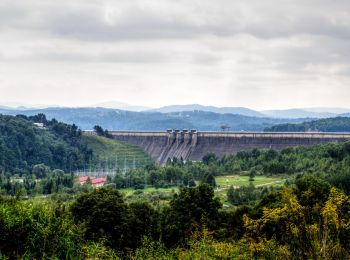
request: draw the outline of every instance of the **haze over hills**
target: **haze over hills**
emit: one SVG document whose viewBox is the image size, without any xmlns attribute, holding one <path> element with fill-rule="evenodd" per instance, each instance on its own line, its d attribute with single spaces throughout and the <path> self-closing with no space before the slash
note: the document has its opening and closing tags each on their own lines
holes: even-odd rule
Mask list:
<svg viewBox="0 0 350 260">
<path fill-rule="evenodd" d="M 132 111 L 138 112 L 151 109 L 150 107 L 140 106 L 132 105 L 127 103 L 116 101 L 105 101 L 107 102 L 98 103 L 90 106 L 93 107 L 97 107 L 114 109 L 118 109 Z"/>
<path fill-rule="evenodd" d="M 328 110 L 316 112 L 304 109 L 287 109 L 285 110 L 268 110 L 262 111 L 262 113 L 269 117 L 278 118 L 324 118 L 335 117 L 339 114 L 328 112 L 326 111 Z"/>
<path fill-rule="evenodd" d="M 175 105 L 164 106 L 157 108 L 153 108 L 131 104 L 114 100 L 88 105 L 82 107 L 89 108 L 99 108 L 116 109 L 137 112 L 153 112 L 168 113 L 190 111 L 198 111 L 211 112 L 221 114 L 234 114 L 255 117 L 262 117 L 285 118 L 289 119 L 298 118 L 326 118 L 340 116 L 347 113 L 350 113 L 350 109 L 334 107 L 320 107 L 298 108 L 282 109 L 260 110 L 256 110 L 245 107 L 221 107 L 197 104 Z M 0 109 L 19 110 L 31 110 L 56 107 L 64 107 L 59 105 L 27 104 L 15 102 L 8 102 L 0 105 Z M 83 106 L 72 106 L 76 109 Z"/>
<path fill-rule="evenodd" d="M 350 109 L 346 108 L 330 107 L 312 107 L 310 108 L 304 108 L 304 110 L 312 112 L 316 112 L 321 113 L 326 112 L 335 114 L 339 114 L 350 113 Z"/>
<path fill-rule="evenodd" d="M 29 103 L 11 102 L 3 102 L 0 104 L 0 108 L 3 109 L 16 109 L 20 110 L 35 109 L 41 109 L 51 107 L 62 107 L 62 106 L 54 104 L 35 104 Z"/>
</svg>

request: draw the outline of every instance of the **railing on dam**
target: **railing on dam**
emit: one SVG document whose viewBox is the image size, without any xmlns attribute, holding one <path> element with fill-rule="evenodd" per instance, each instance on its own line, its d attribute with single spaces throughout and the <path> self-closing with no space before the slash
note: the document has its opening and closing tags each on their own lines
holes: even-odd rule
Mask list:
<svg viewBox="0 0 350 260">
<path fill-rule="evenodd" d="M 244 137 L 257 138 L 310 138 L 333 139 L 331 138 L 340 139 L 350 139 L 350 133 L 330 133 L 322 132 L 324 133 L 317 132 L 311 133 L 313 132 L 198 132 L 198 137 L 217 137 L 240 138 Z"/>
<path fill-rule="evenodd" d="M 110 131 L 108 132 L 114 136 L 168 136 L 168 134 L 167 132 L 153 131 Z"/>
<path fill-rule="evenodd" d="M 306 138 L 310 139 L 314 138 L 321 139 L 350 139 L 350 133 L 321 132 L 211 132 L 207 131 L 205 132 L 201 132 L 189 133 L 191 134 L 195 134 L 199 137 L 215 137 L 240 138 L 245 137 L 250 138 Z M 152 131 L 109 131 L 114 136 L 132 136 L 147 137 L 151 136 L 156 137 L 165 137 L 170 134 L 174 134 L 174 132 L 168 133 L 170 132 Z"/>
</svg>

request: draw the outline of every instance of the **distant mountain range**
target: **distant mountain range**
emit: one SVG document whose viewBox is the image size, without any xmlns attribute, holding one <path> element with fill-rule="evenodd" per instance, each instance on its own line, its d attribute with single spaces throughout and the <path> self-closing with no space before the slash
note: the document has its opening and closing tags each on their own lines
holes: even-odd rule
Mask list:
<svg viewBox="0 0 350 260">
<path fill-rule="evenodd" d="M 5 109 L 0 109 L 0 114 L 18 115 L 16 114 L 33 115 L 40 113 L 44 113 L 49 119 L 53 118 L 71 124 L 75 124 L 84 130 L 91 130 L 96 124 L 110 130 L 147 130 L 164 131 L 169 128 L 190 129 L 194 128 L 203 131 L 220 131 L 222 125 L 229 126 L 231 131 L 262 131 L 266 128 L 277 124 L 292 123 L 298 123 L 308 121 L 304 119 L 284 119 L 261 117 L 253 117 L 228 113 L 224 114 L 211 112 L 201 111 L 172 112 L 168 113 L 152 112 L 135 112 L 115 109 L 97 108 L 48 108 L 44 109 L 25 110 Z"/>
<path fill-rule="evenodd" d="M 18 115 L 16 114 L 33 115 L 40 113 L 46 114 L 49 119 L 54 118 L 69 124 L 75 124 L 84 130 L 91 130 L 96 124 L 110 130 L 147 130 L 164 131 L 169 128 L 190 129 L 194 128 L 203 131 L 220 131 L 222 126 L 228 126 L 230 131 L 262 131 L 273 126 L 283 124 L 296 124 L 324 118 L 334 118 L 338 116 L 350 117 L 350 110 L 339 108 L 313 108 L 299 109 L 279 110 L 257 111 L 242 107 L 225 107 L 203 106 L 198 104 L 166 106 L 158 109 L 149 109 L 144 107 L 140 107 L 113 101 L 92 105 L 92 107 L 80 108 L 55 107 L 45 108 L 35 108 L 21 107 L 17 108 L 11 107 L 0 107 L 0 114 Z M 122 107 L 125 109 L 115 109 L 115 107 Z"/>
<path fill-rule="evenodd" d="M 163 113 L 169 113 L 190 111 L 198 111 L 211 112 L 221 114 L 233 114 L 254 117 L 262 117 L 283 118 L 290 119 L 301 118 L 316 119 L 343 116 L 350 113 L 350 109 L 343 108 L 323 107 L 297 108 L 278 110 L 267 110 L 259 111 L 243 107 L 224 107 L 206 106 L 198 104 L 176 105 L 166 106 L 158 108 L 151 108 L 143 106 L 137 106 L 117 101 L 108 101 L 103 103 L 92 104 L 86 107 L 97 108 L 101 108 L 116 109 L 137 112 L 145 112 L 152 113 L 156 112 Z M 51 107 L 62 107 L 58 106 L 34 105 L 15 103 L 8 103 L 0 105 L 0 108 L 7 110 L 30 110 L 41 109 Z"/>
<path fill-rule="evenodd" d="M 325 118 L 334 117 L 338 116 L 338 114 L 329 112 L 318 112 L 310 111 L 303 109 L 289 109 L 285 110 L 270 110 L 262 111 L 262 112 L 265 116 L 277 118 Z"/>
<path fill-rule="evenodd" d="M 97 107 L 115 109 L 119 109 L 123 110 L 132 111 L 138 112 L 148 110 L 152 108 L 148 107 L 142 106 L 137 106 L 126 103 L 115 101 L 109 101 L 100 103 L 96 104 L 90 106 L 92 107 Z"/>
</svg>

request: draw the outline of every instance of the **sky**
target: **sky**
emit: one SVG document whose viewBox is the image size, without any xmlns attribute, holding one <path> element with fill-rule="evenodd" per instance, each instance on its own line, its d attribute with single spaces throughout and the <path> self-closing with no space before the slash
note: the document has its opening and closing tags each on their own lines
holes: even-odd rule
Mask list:
<svg viewBox="0 0 350 260">
<path fill-rule="evenodd" d="M 176 104 L 198 104 L 220 106 L 242 106 L 260 110 L 299 107 L 349 107 L 350 84 L 350 0 L 344 0 L 191 0 L 59 0 L 0 0 L 0 105 L 16 102 L 20 104 L 44 104 L 66 106 L 84 106 L 114 100 L 140 106 L 157 107 Z"/>
</svg>

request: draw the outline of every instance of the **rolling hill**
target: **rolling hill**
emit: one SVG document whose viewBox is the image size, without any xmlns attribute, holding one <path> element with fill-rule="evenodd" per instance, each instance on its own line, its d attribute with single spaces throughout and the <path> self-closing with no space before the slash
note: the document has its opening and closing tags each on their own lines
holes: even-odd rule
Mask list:
<svg viewBox="0 0 350 260">
<path fill-rule="evenodd" d="M 234 114 L 225 114 L 201 111 L 175 112 L 168 113 L 152 112 L 136 112 L 113 109 L 99 108 L 45 108 L 47 109 L 23 110 L 12 110 L 0 109 L 0 114 L 4 114 L 15 115 L 19 114 L 30 115 L 35 115 L 39 113 L 44 113 L 49 119 L 54 118 L 65 123 L 78 125 L 82 130 L 91 130 L 95 125 L 99 125 L 108 130 L 132 130 L 155 131 L 164 131 L 168 128 L 185 128 L 189 129 L 194 128 L 203 131 L 221 131 L 220 126 L 224 124 L 230 126 L 232 131 L 262 131 L 266 128 L 277 124 L 292 123 L 299 123 L 305 121 L 305 119 L 284 119 L 261 117 L 252 117 Z"/>
<path fill-rule="evenodd" d="M 248 108 L 240 107 L 223 107 L 205 106 L 197 104 L 192 104 L 190 105 L 179 105 L 165 106 L 160 108 L 148 110 L 148 112 L 172 113 L 177 112 L 200 111 L 217 113 L 222 114 L 234 114 L 247 116 L 256 117 L 265 117 L 267 116 L 259 112 Z"/>
</svg>

